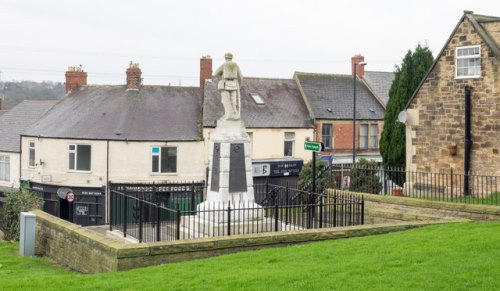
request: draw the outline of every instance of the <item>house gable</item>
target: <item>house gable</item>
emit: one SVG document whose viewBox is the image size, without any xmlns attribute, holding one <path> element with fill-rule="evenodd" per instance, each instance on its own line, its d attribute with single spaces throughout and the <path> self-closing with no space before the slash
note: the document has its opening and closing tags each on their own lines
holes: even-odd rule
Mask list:
<svg viewBox="0 0 500 291">
<path fill-rule="evenodd" d="M 475 15 L 466 12 L 459 22 L 425 77 L 406 106 L 409 115 L 414 114 L 416 122 L 407 126 L 407 164 L 412 170 L 433 171 L 447 171 L 451 168 L 459 171 L 463 170 L 464 156 L 464 119 L 465 114 L 464 95 L 465 86 L 472 86 L 472 134 L 473 144 L 472 149 L 471 170 L 500 174 L 498 166 L 500 159 L 498 143 L 500 139 L 500 76 L 500 64 L 497 51 L 500 22 L 500 18 Z M 456 58 L 457 48 L 480 46 L 480 77 L 456 77 Z M 451 155 L 448 151 L 449 146 L 457 146 L 457 155 Z"/>
</svg>

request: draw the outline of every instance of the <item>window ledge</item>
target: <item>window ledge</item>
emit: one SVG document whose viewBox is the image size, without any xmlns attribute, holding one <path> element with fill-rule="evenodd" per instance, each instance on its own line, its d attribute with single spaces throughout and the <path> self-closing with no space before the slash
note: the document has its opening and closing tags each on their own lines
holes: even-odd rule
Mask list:
<svg viewBox="0 0 500 291">
<path fill-rule="evenodd" d="M 459 77 L 455 76 L 455 79 L 461 79 L 459 80 L 468 79 L 482 79 L 484 78 L 480 75 L 478 76 L 461 76 Z"/>
<path fill-rule="evenodd" d="M 88 174 L 92 174 L 92 171 L 87 171 L 71 170 L 66 171 L 69 173 L 73 173 Z"/>
<path fill-rule="evenodd" d="M 150 176 L 176 176 L 179 174 L 177 173 L 150 173 Z"/>
</svg>

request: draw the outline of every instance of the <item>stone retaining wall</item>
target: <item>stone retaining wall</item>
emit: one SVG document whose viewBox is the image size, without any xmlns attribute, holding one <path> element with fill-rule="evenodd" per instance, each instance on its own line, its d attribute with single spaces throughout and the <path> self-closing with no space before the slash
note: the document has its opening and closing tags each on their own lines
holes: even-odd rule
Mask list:
<svg viewBox="0 0 500 291">
<path fill-rule="evenodd" d="M 37 216 L 37 233 L 36 254 L 45 255 L 62 265 L 82 273 L 92 273 L 123 270 L 180 261 L 209 257 L 246 250 L 275 246 L 285 246 L 298 243 L 381 234 L 434 224 L 467 221 L 462 219 L 456 220 L 445 220 L 418 222 L 406 222 L 321 229 L 286 232 L 238 235 L 224 237 L 197 239 L 182 241 L 168 241 L 152 243 L 128 244 L 117 242 L 89 230 L 50 215 L 40 210 L 34 211 Z"/>
<path fill-rule="evenodd" d="M 357 195 L 363 195 L 365 200 L 365 215 L 371 216 L 378 215 L 382 218 L 400 220 L 426 220 L 437 219 L 447 217 L 464 218 L 472 220 L 500 221 L 500 207 L 496 206 L 442 202 L 402 197 L 355 193 Z"/>
</svg>

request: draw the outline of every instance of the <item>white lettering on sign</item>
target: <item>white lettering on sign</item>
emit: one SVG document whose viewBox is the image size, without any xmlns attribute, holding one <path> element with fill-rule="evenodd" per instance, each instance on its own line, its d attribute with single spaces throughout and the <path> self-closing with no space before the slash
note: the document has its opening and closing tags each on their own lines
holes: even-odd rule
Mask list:
<svg viewBox="0 0 500 291">
<path fill-rule="evenodd" d="M 271 172 L 271 165 L 266 163 L 267 164 L 254 164 L 252 165 L 252 169 L 253 177 L 261 177 L 270 176 Z"/>
</svg>

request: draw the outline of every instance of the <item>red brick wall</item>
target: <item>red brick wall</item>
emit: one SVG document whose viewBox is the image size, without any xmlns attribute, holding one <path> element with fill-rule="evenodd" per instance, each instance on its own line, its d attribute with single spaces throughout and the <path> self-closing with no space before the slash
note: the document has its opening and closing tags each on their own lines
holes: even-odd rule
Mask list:
<svg viewBox="0 0 500 291">
<path fill-rule="evenodd" d="M 142 82 L 141 73 L 142 75 L 140 68 L 136 67 L 129 67 L 126 72 L 127 76 L 127 90 L 137 90 L 139 89 Z"/>
<path fill-rule="evenodd" d="M 212 77 L 212 60 L 210 56 L 203 56 L 200 60 L 200 87 L 203 87 L 205 82 L 205 80 L 213 78 Z"/>
<path fill-rule="evenodd" d="M 335 124 L 333 131 L 334 133 L 334 149 L 352 149 L 352 142 L 353 138 L 352 136 L 353 132 L 352 128 L 352 122 L 348 123 Z M 356 142 L 356 146 L 357 148 L 358 140 L 358 133 L 357 131 Z"/>
<path fill-rule="evenodd" d="M 359 63 L 364 62 L 364 56 L 360 55 L 356 55 L 351 58 L 351 69 L 353 77 L 354 75 L 354 64 L 358 64 Z M 364 66 L 356 66 L 357 76 L 357 77 L 362 78 L 364 77 Z"/>
<path fill-rule="evenodd" d="M 65 73 L 66 81 L 66 93 L 75 90 L 78 86 L 82 86 L 87 85 L 87 73 L 82 71 L 68 71 Z"/>
</svg>

